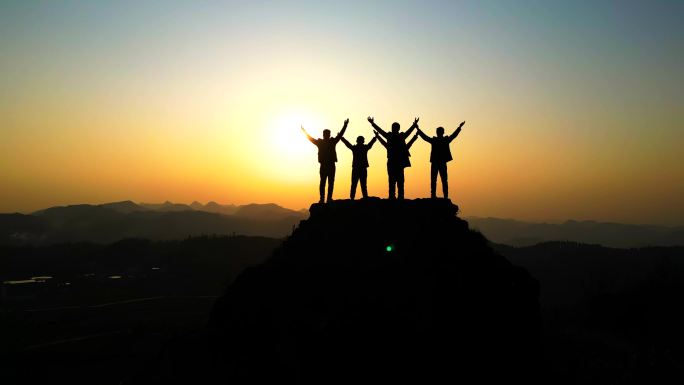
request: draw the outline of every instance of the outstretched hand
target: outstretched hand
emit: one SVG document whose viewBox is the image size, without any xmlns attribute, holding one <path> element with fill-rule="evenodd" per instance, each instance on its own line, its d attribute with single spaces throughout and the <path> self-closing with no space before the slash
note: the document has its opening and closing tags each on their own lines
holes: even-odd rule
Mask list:
<svg viewBox="0 0 684 385">
<path fill-rule="evenodd" d="M 417 127 L 419 121 L 419 117 L 416 117 L 414 120 L 413 125 Z"/>
<path fill-rule="evenodd" d="M 459 128 L 461 128 L 465 123 L 465 121 L 463 121 L 463 123 L 462 121 L 458 127 Z"/>
<path fill-rule="evenodd" d="M 344 126 L 346 127 L 347 126 L 349 122 L 349 118 L 347 118 L 344 122 Z"/>
<path fill-rule="evenodd" d="M 374 123 L 374 118 L 370 116 L 366 119 L 371 123 Z"/>
</svg>

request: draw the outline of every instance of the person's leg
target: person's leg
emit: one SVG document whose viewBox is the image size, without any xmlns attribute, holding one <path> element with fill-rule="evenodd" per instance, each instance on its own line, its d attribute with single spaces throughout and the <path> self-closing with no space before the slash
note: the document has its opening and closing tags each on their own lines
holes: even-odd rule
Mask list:
<svg viewBox="0 0 684 385">
<path fill-rule="evenodd" d="M 350 195 L 350 199 L 354 200 L 355 199 L 355 195 L 357 184 L 359 180 L 359 172 L 357 167 L 353 167 L 352 170 Z"/>
<path fill-rule="evenodd" d="M 335 164 L 332 164 L 329 173 L 328 186 L 327 201 L 330 202 L 332 201 L 332 197 L 334 188 L 335 176 L 336 168 Z"/>
<path fill-rule="evenodd" d="M 447 163 L 443 163 L 440 167 L 439 173 L 441 179 L 442 187 L 444 198 L 448 198 L 448 180 L 447 167 Z"/>
<path fill-rule="evenodd" d="M 395 189 L 396 177 L 394 167 L 388 163 L 387 167 L 388 173 L 389 189 L 389 193 L 388 198 L 391 199 L 395 199 Z"/>
<path fill-rule="evenodd" d="M 404 199 L 404 167 L 398 167 L 397 171 L 397 175 L 396 180 L 397 178 L 398 194 L 398 199 Z"/>
<path fill-rule="evenodd" d="M 319 203 L 324 203 L 325 191 L 325 184 L 327 177 L 326 169 L 324 165 L 322 163 L 320 166 L 319 173 L 320 177 L 319 190 L 320 198 Z"/>
<path fill-rule="evenodd" d="M 435 163 L 431 163 L 430 187 L 431 194 L 431 198 L 436 198 L 436 185 L 438 169 L 437 165 Z"/>
<path fill-rule="evenodd" d="M 366 167 L 362 167 L 359 171 L 360 171 L 360 175 L 359 175 L 361 186 L 362 195 L 365 199 L 366 198 L 368 197 L 367 188 L 367 169 Z"/>
</svg>

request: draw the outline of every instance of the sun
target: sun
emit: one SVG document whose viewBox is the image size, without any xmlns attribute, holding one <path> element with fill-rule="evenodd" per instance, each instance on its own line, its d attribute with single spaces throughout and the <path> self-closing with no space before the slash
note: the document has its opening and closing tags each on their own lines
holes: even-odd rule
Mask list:
<svg viewBox="0 0 684 385">
<path fill-rule="evenodd" d="M 282 155 L 290 157 L 299 157 L 311 152 L 315 147 L 307 140 L 305 135 L 301 132 L 300 127 L 302 126 L 313 136 L 318 138 L 321 134 L 320 121 L 312 116 L 314 115 L 300 112 L 291 111 L 277 116 L 268 124 L 271 135 L 273 149 Z"/>
<path fill-rule="evenodd" d="M 317 160 L 316 156 L 317 150 L 315 146 L 310 143 L 299 127 L 303 126 L 311 136 L 317 138 L 322 136 L 323 125 L 322 120 L 317 114 L 300 109 L 289 109 L 272 115 L 265 123 L 263 134 L 263 139 L 269 160 L 269 164 L 273 166 L 274 171 L 290 179 L 310 174 L 312 164 L 316 168 Z"/>
</svg>

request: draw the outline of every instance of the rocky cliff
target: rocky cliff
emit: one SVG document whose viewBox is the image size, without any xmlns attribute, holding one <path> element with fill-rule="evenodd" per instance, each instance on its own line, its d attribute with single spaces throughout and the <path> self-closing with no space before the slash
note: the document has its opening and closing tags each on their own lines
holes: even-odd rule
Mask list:
<svg viewBox="0 0 684 385">
<path fill-rule="evenodd" d="M 396 201 L 366 199 L 311 205 L 309 218 L 303 221 L 267 262 L 244 271 L 216 304 L 210 325 L 210 342 L 220 372 L 228 383 L 383 383 L 398 382 L 431 383 L 463 380 L 484 383 L 492 380 L 537 382 L 539 378 L 540 324 L 537 283 L 524 269 L 514 266 L 492 250 L 483 235 L 468 228 L 468 223 L 457 216 L 458 207 L 447 200 L 428 199 Z"/>
</svg>

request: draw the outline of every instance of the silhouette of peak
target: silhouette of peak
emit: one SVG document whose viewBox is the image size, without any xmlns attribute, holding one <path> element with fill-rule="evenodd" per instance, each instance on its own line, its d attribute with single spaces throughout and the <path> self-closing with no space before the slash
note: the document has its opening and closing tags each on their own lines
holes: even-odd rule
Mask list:
<svg viewBox="0 0 684 385">
<path fill-rule="evenodd" d="M 120 206 L 137 207 L 137 204 L 135 203 L 131 200 L 125 200 L 123 201 L 110 202 L 108 203 L 102 204 L 99 206 L 112 206 L 112 205 L 116 206 Z"/>
<path fill-rule="evenodd" d="M 88 204 L 74 204 L 76 205 L 56 206 L 52 207 L 35 212 L 34 215 L 48 216 L 52 215 L 56 215 L 64 213 L 84 214 L 87 213 L 96 213 L 104 211 L 113 211 L 102 207 L 100 207 Z"/>
<path fill-rule="evenodd" d="M 237 209 L 236 205 L 222 205 L 214 201 L 210 201 L 202 207 L 197 207 L 196 210 L 199 210 L 226 215 L 230 215 L 234 214 Z"/>
<path fill-rule="evenodd" d="M 282 207 L 274 203 L 266 203 L 262 204 L 256 203 L 252 203 L 250 204 L 242 205 L 241 208 L 249 209 L 253 208 L 270 209 L 277 209 L 282 208 Z"/>
<path fill-rule="evenodd" d="M 467 222 L 457 217 L 458 207 L 446 199 L 425 199 L 393 201 L 371 198 L 358 201 L 345 200 L 311 205 L 309 218 L 303 221 L 266 262 L 243 272 L 215 305 L 211 326 L 216 348 L 230 370 L 224 383 L 385 383 L 400 382 L 427 383 L 477 379 L 477 383 L 512 381 L 535 382 L 534 371 L 538 362 L 540 323 L 537 283 L 524 269 L 514 266 L 490 248 L 488 242 L 480 233 L 470 230 Z"/>
<path fill-rule="evenodd" d="M 204 205 L 197 201 L 193 201 L 190 205 L 190 207 L 196 210 L 200 210 L 204 208 Z"/>
<path fill-rule="evenodd" d="M 265 218 L 280 219 L 293 216 L 301 216 L 301 213 L 290 209 L 285 208 L 273 203 L 259 204 L 253 203 L 255 204 L 250 204 L 239 206 L 235 212 L 235 216 L 248 217 L 254 219 L 263 219 Z"/>
<path fill-rule="evenodd" d="M 124 213 L 128 213 L 138 211 L 143 211 L 147 209 L 137 204 L 130 200 L 126 200 L 124 201 L 114 202 L 97 205 L 100 207 L 111 209 L 120 212 Z"/>
<path fill-rule="evenodd" d="M 189 205 L 177 203 L 174 203 L 167 200 L 161 204 L 157 203 L 140 203 L 140 206 L 151 210 L 162 211 L 191 211 L 194 209 Z"/>
</svg>

